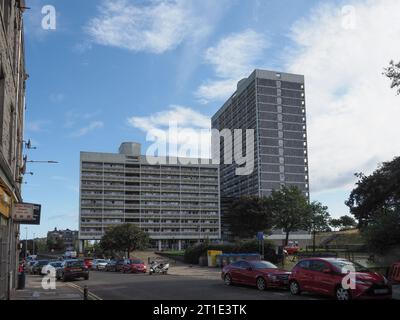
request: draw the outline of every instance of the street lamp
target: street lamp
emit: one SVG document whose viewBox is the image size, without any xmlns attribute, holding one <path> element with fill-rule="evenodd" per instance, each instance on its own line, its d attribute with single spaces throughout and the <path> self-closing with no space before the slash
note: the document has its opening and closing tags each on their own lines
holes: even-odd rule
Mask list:
<svg viewBox="0 0 400 320">
<path fill-rule="evenodd" d="M 26 232 L 25 247 L 25 261 L 27 258 L 27 251 L 28 237 L 28 229 L 29 228 L 25 227 Z"/>
<path fill-rule="evenodd" d="M 33 233 L 33 240 L 32 238 L 33 245 L 32 254 L 35 255 L 35 233 Z"/>
</svg>

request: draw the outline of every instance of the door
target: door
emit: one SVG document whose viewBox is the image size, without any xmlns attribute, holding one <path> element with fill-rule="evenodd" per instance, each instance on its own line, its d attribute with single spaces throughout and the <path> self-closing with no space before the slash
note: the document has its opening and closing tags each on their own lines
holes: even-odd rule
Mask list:
<svg viewBox="0 0 400 320">
<path fill-rule="evenodd" d="M 312 291 L 320 294 L 327 295 L 332 295 L 334 291 L 334 275 L 331 266 L 327 263 L 323 261 L 319 260 L 315 260 L 311 262 L 310 268 L 313 274 L 313 277 L 311 286 Z M 329 270 L 331 272 L 324 272 Z"/>
<path fill-rule="evenodd" d="M 251 269 L 251 265 L 249 262 L 243 261 L 239 264 L 241 265 L 240 272 L 240 276 L 242 280 L 242 283 L 249 285 L 255 285 L 256 283 L 256 281 L 254 277 L 253 279 L 254 270 Z"/>
<path fill-rule="evenodd" d="M 236 283 L 241 283 L 241 275 L 240 277 L 241 271 L 241 264 L 240 262 L 236 262 L 231 265 L 230 270 L 229 272 L 232 278 L 232 281 Z"/>
<path fill-rule="evenodd" d="M 296 279 L 300 285 L 301 289 L 302 290 L 306 291 L 311 289 L 312 288 L 313 274 L 311 270 L 310 269 L 310 265 L 311 261 L 309 260 L 304 260 L 299 263 L 298 266 L 299 269 L 296 274 Z"/>
</svg>

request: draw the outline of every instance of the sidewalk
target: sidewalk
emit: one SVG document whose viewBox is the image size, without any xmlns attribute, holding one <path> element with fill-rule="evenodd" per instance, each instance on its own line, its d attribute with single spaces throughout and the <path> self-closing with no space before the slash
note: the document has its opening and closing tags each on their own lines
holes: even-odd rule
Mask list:
<svg viewBox="0 0 400 320">
<path fill-rule="evenodd" d="M 71 286 L 67 283 L 59 282 L 56 283 L 56 290 L 47 290 L 43 289 L 41 283 L 42 277 L 38 276 L 26 275 L 26 285 L 24 290 L 18 290 L 13 292 L 11 296 L 11 300 L 84 300 L 81 292 Z"/>
</svg>

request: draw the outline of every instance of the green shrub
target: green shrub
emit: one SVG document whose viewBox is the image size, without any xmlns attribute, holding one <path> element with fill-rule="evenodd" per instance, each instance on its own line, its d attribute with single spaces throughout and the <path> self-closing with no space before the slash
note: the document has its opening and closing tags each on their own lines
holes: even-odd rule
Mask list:
<svg viewBox="0 0 400 320">
<path fill-rule="evenodd" d="M 247 241 L 242 241 L 231 244 L 224 244 L 222 245 L 205 243 L 199 244 L 186 249 L 184 257 L 185 262 L 191 264 L 198 264 L 200 256 L 206 256 L 208 250 L 219 250 L 226 254 L 233 253 L 261 253 L 259 243 L 257 240 L 245 240 Z M 277 258 L 275 252 L 275 245 L 270 241 L 266 240 L 264 244 L 265 259 L 272 262 L 276 262 Z"/>
</svg>

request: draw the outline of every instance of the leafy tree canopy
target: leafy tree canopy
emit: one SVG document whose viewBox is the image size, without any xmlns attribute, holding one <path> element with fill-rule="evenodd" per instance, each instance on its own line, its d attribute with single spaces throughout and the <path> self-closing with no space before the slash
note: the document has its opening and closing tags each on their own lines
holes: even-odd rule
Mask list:
<svg viewBox="0 0 400 320">
<path fill-rule="evenodd" d="M 394 61 L 391 61 L 388 68 L 386 68 L 384 74 L 392 81 L 391 88 L 397 88 L 397 92 L 400 96 L 400 62 L 396 64 Z"/>
<path fill-rule="evenodd" d="M 351 212 L 357 219 L 361 228 L 365 227 L 377 217 L 389 210 L 393 210 L 400 205 L 400 157 L 396 157 L 393 161 L 383 163 L 372 175 L 368 176 L 361 174 L 356 175 L 359 179 L 354 190 L 351 193 L 346 205 L 349 206 Z"/>
<path fill-rule="evenodd" d="M 272 226 L 272 220 L 271 213 L 268 206 L 268 200 L 265 198 L 253 197 L 247 196 L 249 197 L 243 197 L 233 202 L 230 207 L 229 213 L 226 218 L 226 222 L 228 223 L 231 232 L 236 236 L 240 238 L 250 238 L 255 236 L 257 232 L 269 230 Z"/>
<path fill-rule="evenodd" d="M 147 234 L 137 226 L 133 224 L 123 224 L 113 227 L 109 228 L 103 237 L 100 243 L 101 248 L 105 251 L 112 252 L 126 252 L 128 258 L 131 252 L 135 250 L 143 249 L 147 247 L 149 240 L 149 238 Z"/>
</svg>

